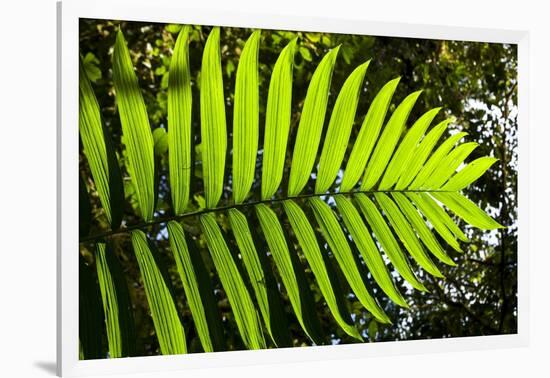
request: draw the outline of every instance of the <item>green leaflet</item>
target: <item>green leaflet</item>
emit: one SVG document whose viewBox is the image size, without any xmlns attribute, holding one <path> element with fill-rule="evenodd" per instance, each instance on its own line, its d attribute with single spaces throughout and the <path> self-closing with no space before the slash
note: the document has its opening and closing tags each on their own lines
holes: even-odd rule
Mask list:
<svg viewBox="0 0 550 378">
<path fill-rule="evenodd" d="M 418 234 L 420 238 L 433 255 L 437 257 L 441 261 L 452 266 L 456 266 L 453 260 L 448 256 L 439 243 L 426 224 L 424 220 L 415 207 L 411 203 L 404 194 L 397 192 L 393 192 L 392 196 L 395 201 L 412 226 Z"/>
<path fill-rule="evenodd" d="M 179 275 L 182 281 L 186 298 L 190 308 L 199 338 L 205 352 L 219 351 L 224 349 L 223 332 L 221 320 L 209 275 L 199 254 L 192 242 L 188 245 L 183 228 L 177 221 L 170 221 L 167 225 L 171 250 L 173 252 Z"/>
<path fill-rule="evenodd" d="M 340 192 L 348 192 L 352 190 L 363 174 L 368 160 L 377 140 L 393 95 L 399 82 L 400 78 L 396 78 L 387 83 L 377 94 L 370 106 L 353 147 L 345 169 L 344 174 L 340 188 Z"/>
<path fill-rule="evenodd" d="M 442 192 L 435 192 L 431 195 L 436 199 L 441 202 L 458 216 L 468 223 L 482 230 L 491 230 L 505 227 L 494 220 L 470 200 L 461 194 L 460 193 Z"/>
<path fill-rule="evenodd" d="M 339 50 L 339 46 L 327 53 L 319 64 L 315 71 L 309 84 L 301 115 L 295 142 L 290 173 L 288 189 L 288 196 L 294 196 L 300 194 L 310 177 L 317 153 L 323 128 L 332 75 L 337 55 Z"/>
<path fill-rule="evenodd" d="M 457 238 L 462 241 L 466 242 L 470 241 L 457 224 L 441 206 L 434 200 L 432 196 L 430 196 L 431 192 L 430 194 L 426 193 L 419 193 L 420 196 L 425 198 L 437 215 L 437 216 L 453 234 Z"/>
<path fill-rule="evenodd" d="M 261 326 L 257 312 L 251 297 L 228 247 L 213 214 L 209 213 L 200 216 L 200 220 L 203 232 L 215 266 L 230 303 L 240 334 L 246 347 L 250 349 L 258 349 L 265 348 L 265 341 L 262 333 Z"/>
<path fill-rule="evenodd" d="M 242 203 L 248 194 L 254 180 L 254 173 L 258 151 L 259 125 L 259 95 L 258 72 L 258 54 L 260 43 L 260 31 L 256 30 L 248 39 L 243 49 L 237 69 L 237 76 L 235 82 L 235 109 L 233 115 L 233 195 L 236 204 Z"/>
<path fill-rule="evenodd" d="M 146 108 L 132 64 L 131 58 L 122 33 L 119 29 L 117 35 L 113 55 L 113 79 L 124 141 L 128 155 L 128 168 L 133 184 L 142 217 L 146 221 L 152 221 L 155 205 L 155 175 L 154 152 L 154 143 Z"/>
<path fill-rule="evenodd" d="M 201 136 L 203 174 L 206 208 L 214 208 L 218 203 L 223 191 L 224 175 L 227 145 L 227 134 L 226 129 L 225 106 L 221 64 L 220 39 L 220 27 L 214 27 L 208 37 L 204 48 L 201 71 L 200 96 Z"/>
<path fill-rule="evenodd" d="M 82 142 L 84 154 L 87 158 L 94 181 L 101 203 L 112 229 L 118 228 L 122 219 L 123 211 L 124 195 L 120 170 L 110 135 L 101 121 L 100 108 L 81 61 L 79 61 L 79 134 Z"/>
<path fill-rule="evenodd" d="M 450 225 L 449 221 L 454 224 L 452 220 L 444 210 L 439 207 L 427 194 L 421 193 L 407 192 L 406 194 L 417 207 L 420 212 L 424 215 L 433 227 L 448 244 L 457 252 L 462 252 L 459 243 L 458 243 L 454 234 L 447 226 Z M 468 241 L 464 234 L 464 241 Z"/>
<path fill-rule="evenodd" d="M 474 182 L 486 172 L 498 159 L 491 157 L 482 157 L 475 160 L 470 163 L 449 179 L 446 184 L 441 187 L 442 190 L 449 191 L 459 191 L 465 188 Z"/>
<path fill-rule="evenodd" d="M 339 171 L 347 149 L 351 132 L 354 122 L 361 89 L 366 71 L 371 60 L 369 60 L 356 68 L 349 76 L 344 83 L 336 100 L 329 123 L 324 144 L 319 161 L 318 171 L 315 186 L 315 193 L 325 193 L 333 183 L 337 176 Z"/>
<path fill-rule="evenodd" d="M 159 341 L 160 350 L 163 355 L 187 353 L 184 329 L 180 320 L 172 294 L 171 289 L 171 283 L 163 265 L 157 255 L 157 251 L 151 250 L 151 246 L 146 236 L 143 232 L 138 230 L 131 232 L 132 243 L 142 277 L 146 295 L 149 305 L 157 337 Z"/>
<path fill-rule="evenodd" d="M 98 242 L 95 254 L 98 279 L 102 299 L 109 350 L 109 354 L 110 358 L 116 358 L 132 356 L 135 354 L 135 335 L 133 314 L 127 285 L 122 268 L 113 251 L 108 244 Z"/>
<path fill-rule="evenodd" d="M 371 296 L 364 283 L 360 273 L 355 259 L 346 237 L 333 210 L 323 201 L 320 198 L 312 197 L 309 202 L 321 231 L 331 250 L 335 256 L 341 269 L 357 298 L 364 307 L 375 316 L 377 320 L 383 323 L 392 323 L 388 317 L 380 307 L 375 298 Z"/>
<path fill-rule="evenodd" d="M 373 154 L 368 163 L 363 180 L 361 184 L 361 190 L 366 191 L 372 189 L 379 180 L 385 168 L 393 153 L 398 141 L 401 136 L 411 110 L 422 91 L 418 91 L 409 95 L 404 99 L 393 113 L 389 120 L 376 144 Z"/>
<path fill-rule="evenodd" d="M 192 127 L 191 120 L 192 104 L 191 79 L 189 61 L 189 38 L 190 26 L 184 26 L 180 31 L 175 45 L 173 54 L 170 64 L 169 72 L 167 109 L 168 113 L 168 134 L 169 168 L 172 203 L 175 215 L 183 214 L 188 204 L 192 166 Z"/>
<path fill-rule="evenodd" d="M 257 215 L 264 235 L 288 295 L 289 299 L 299 322 L 306 334 L 314 343 L 320 344 L 321 340 L 320 323 L 313 313 L 314 305 L 309 287 L 302 270 L 303 269 L 296 256 L 290 252 L 283 230 L 275 212 L 270 208 L 262 203 L 255 206 Z"/>
<path fill-rule="evenodd" d="M 343 310 L 344 306 L 340 306 L 338 302 L 339 298 L 335 295 L 334 288 L 336 284 L 334 280 L 330 276 L 313 230 L 306 215 L 296 203 L 291 200 L 286 200 L 283 204 L 285 211 L 303 252 L 315 277 L 317 282 L 330 310 L 337 322 L 347 334 L 359 340 L 363 340 L 351 320 L 349 312 Z"/>
<path fill-rule="evenodd" d="M 270 82 L 267 102 L 263 154 L 261 190 L 261 197 L 263 201 L 272 197 L 278 189 L 282 179 L 291 117 L 292 87 L 292 77 L 295 48 L 297 39 L 295 38 L 289 42 L 287 46 L 283 49 L 278 58 L 273 69 Z"/>
<path fill-rule="evenodd" d="M 334 197 L 339 211 L 347 228 L 358 248 L 368 268 L 374 279 L 383 291 L 397 304 L 403 307 L 409 307 L 396 287 L 374 242 L 371 237 L 370 233 L 357 210 L 350 200 L 342 195 L 338 195 Z"/>
<path fill-rule="evenodd" d="M 396 151 L 387 167 L 384 175 L 378 187 L 379 190 L 388 190 L 393 186 L 403 171 L 408 162 L 413 158 L 413 154 L 419 142 L 425 133 L 430 124 L 440 110 L 442 108 L 435 108 L 425 113 L 415 122 L 399 145 Z"/>
<path fill-rule="evenodd" d="M 406 257 L 401 250 L 396 240 L 387 223 L 374 204 L 364 193 L 357 193 L 355 198 L 367 221 L 373 229 L 374 234 L 393 265 L 403 278 L 411 284 L 415 288 L 421 291 L 427 290 L 424 286 L 418 279 L 412 270 L 410 265 Z"/>
<path fill-rule="evenodd" d="M 408 221 L 402 213 L 399 208 L 386 194 L 380 192 L 378 193 L 374 193 L 374 196 L 393 228 L 398 237 L 414 259 L 424 270 L 436 277 L 444 277 L 436 265 L 426 253 L 413 229 Z"/>
<path fill-rule="evenodd" d="M 261 33 L 258 29 L 249 38 L 244 47 L 240 57 L 236 75 L 234 109 L 233 134 L 233 188 L 234 202 L 238 204 L 242 203 L 248 194 L 253 182 L 258 148 L 259 130 L 259 98 L 258 65 L 259 44 Z"/>
<path fill-rule="evenodd" d="M 467 157 L 478 145 L 477 143 L 473 142 L 465 143 L 458 146 L 445 157 L 431 175 L 422 186 L 422 188 L 433 189 L 437 190 L 455 173 L 457 168 L 462 164 Z"/>
<path fill-rule="evenodd" d="M 105 354 L 102 351 L 102 330 L 104 325 L 103 318 L 101 311 L 101 303 L 99 290 L 91 269 L 85 262 L 82 256 L 79 253 L 79 338 L 81 350 L 80 359 L 94 359 L 105 358 Z"/>
<path fill-rule="evenodd" d="M 408 186 L 422 168 L 433 148 L 449 124 L 453 120 L 449 119 L 439 123 L 426 135 L 418 146 L 414 150 L 409 160 L 405 163 L 404 167 L 395 187 L 395 190 L 402 190 L 408 187 Z M 464 132 L 460 137 L 465 136 Z"/>
<path fill-rule="evenodd" d="M 426 163 L 418 173 L 410 185 L 408 185 L 408 189 L 413 190 L 419 189 L 432 175 L 435 169 L 439 166 L 441 162 L 444 158 L 458 141 L 464 137 L 468 133 L 460 132 L 446 139 L 439 147 L 431 156 Z"/>
<path fill-rule="evenodd" d="M 280 323 L 286 323 L 282 309 L 282 305 L 279 300 L 276 288 L 272 287 L 273 281 L 272 277 L 268 276 L 271 272 L 267 271 L 265 257 L 259 254 L 257 250 L 245 215 L 235 208 L 228 211 L 229 217 L 229 221 L 242 257 L 244 264 L 249 276 L 266 328 L 274 343 L 278 346 L 287 345 L 291 345 L 291 341 L 288 333 L 288 329 L 284 330 L 279 327 Z"/>
</svg>

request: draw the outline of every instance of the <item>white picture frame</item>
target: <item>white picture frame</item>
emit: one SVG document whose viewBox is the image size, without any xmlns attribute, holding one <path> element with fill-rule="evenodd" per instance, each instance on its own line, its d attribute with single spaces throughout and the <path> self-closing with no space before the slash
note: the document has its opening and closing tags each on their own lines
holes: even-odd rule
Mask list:
<svg viewBox="0 0 550 378">
<path fill-rule="evenodd" d="M 66 0 L 58 3 L 58 49 L 57 170 L 58 217 L 57 250 L 57 373 L 63 376 L 72 376 L 182 370 L 186 369 L 314 360 L 341 359 L 388 355 L 460 351 L 525 346 L 528 342 L 529 311 L 528 298 L 528 200 L 526 187 L 528 180 L 528 132 L 529 34 L 524 31 L 499 30 L 376 22 L 340 19 L 289 16 L 280 14 L 216 11 L 186 8 L 170 1 L 125 0 L 121 1 L 98 0 L 82 2 Z M 506 43 L 518 44 L 519 106 L 519 148 L 518 201 L 519 205 L 518 218 L 519 229 L 518 252 L 518 333 L 513 335 L 406 341 L 250 351 L 238 351 L 181 355 L 95 360 L 78 360 L 78 217 L 78 18 L 106 19 L 259 28 L 333 32 L 339 33 Z"/>
</svg>

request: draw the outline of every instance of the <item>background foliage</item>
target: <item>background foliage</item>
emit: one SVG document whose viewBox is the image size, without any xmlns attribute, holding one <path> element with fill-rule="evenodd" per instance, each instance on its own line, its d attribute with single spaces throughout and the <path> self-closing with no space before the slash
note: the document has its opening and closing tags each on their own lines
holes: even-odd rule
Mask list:
<svg viewBox="0 0 550 378">
<path fill-rule="evenodd" d="M 293 108 L 290 140 L 292 144 L 308 84 L 315 67 L 327 50 L 342 43 L 333 77 L 331 89 L 336 92 L 354 67 L 372 57 L 357 114 L 363 116 L 375 93 L 389 80 L 401 75 L 401 80 L 394 97 L 396 102 L 417 89 L 425 89 L 411 115 L 414 120 L 427 109 L 440 106 L 444 107 L 436 122 L 451 115 L 457 119 L 450 129 L 469 132 L 468 140 L 480 143 L 470 160 L 487 154 L 500 160 L 469 189 L 467 195 L 507 228 L 485 233 L 471 227 L 465 230 L 472 242 L 463 246 L 465 254 L 457 254 L 449 248 L 447 252 L 457 263 L 457 267 L 439 266 L 446 278 L 441 280 L 425 275 L 419 276 L 430 292 L 407 290 L 403 293 L 411 308 L 403 309 L 379 295 L 382 306 L 394 323 L 390 326 L 378 323 L 350 296 L 360 332 L 370 341 L 400 340 L 513 333 L 517 330 L 517 77 L 517 48 L 513 45 L 315 33 L 279 31 L 263 31 L 260 46 L 260 99 L 266 99 L 270 72 L 278 53 L 295 36 L 299 37 L 299 48 L 295 58 Z M 113 136 L 117 152 L 122 161 L 125 155 L 113 90 L 111 58 L 117 28 L 121 27 L 125 34 L 153 128 L 166 127 L 168 71 L 172 49 L 180 26 L 158 24 L 96 20 L 80 20 L 80 47 L 85 67 L 101 107 L 103 120 Z M 139 355 L 158 355 L 158 345 L 129 235 L 122 235 L 114 239 L 113 248 L 124 268 L 134 309 Z M 250 29 L 222 28 L 222 59 L 228 121 L 232 119 L 234 77 L 240 53 L 245 41 L 251 33 Z M 165 225 L 151 228 L 162 258 L 166 260 L 175 287 L 178 310 L 185 324 L 191 324 L 192 320 L 169 247 Z M 161 162 L 158 215 L 170 214 L 169 194 L 167 182 L 167 145 L 165 133 L 155 133 L 155 150 Z M 242 349 L 242 345 L 225 295 L 216 275 L 212 274 L 218 305 L 222 313 L 228 349 Z M 190 57 L 193 97 L 199 96 L 197 79 L 200 75 L 200 58 L 210 27 L 194 27 L 191 38 Z M 95 192 L 86 160 L 81 153 L 81 174 L 91 195 L 93 220 L 91 235 L 107 228 L 108 223 Z M 323 328 L 335 330 L 334 334 L 326 333 L 327 341 L 335 344 L 354 342 L 333 321 L 316 285 L 312 285 Z M 123 171 L 126 197 L 125 220 L 127 224 L 138 223 L 137 203 L 127 173 Z M 293 317 L 288 316 L 294 345 L 307 345 L 309 341 Z M 186 327 L 189 351 L 201 351 L 200 343 L 193 327 Z M 195 146 L 195 186 L 201 191 L 200 144 Z M 94 265 L 92 249 L 83 242 L 80 252 L 88 264 Z M 198 224 L 188 218 L 183 225 L 189 233 L 198 233 Z M 198 128 L 199 100 L 193 101 L 193 124 Z M 204 198 L 195 195 L 193 206 L 197 209 L 204 207 Z M 265 100 L 260 102 L 260 125 L 264 124 Z M 204 243 L 201 247 L 204 261 L 211 264 Z M 336 95 L 329 96 L 329 109 L 333 106 Z M 290 304 L 286 301 L 286 313 L 291 314 Z M 222 226 L 228 227 L 228 220 L 221 218 Z M 261 188 L 253 187 L 254 194 Z M 359 124 L 353 130 L 356 136 Z"/>
</svg>

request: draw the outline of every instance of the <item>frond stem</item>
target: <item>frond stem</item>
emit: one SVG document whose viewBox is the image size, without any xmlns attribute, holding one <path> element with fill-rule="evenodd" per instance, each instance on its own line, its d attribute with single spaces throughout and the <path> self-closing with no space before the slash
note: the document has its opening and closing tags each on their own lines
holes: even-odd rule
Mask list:
<svg viewBox="0 0 550 378">
<path fill-rule="evenodd" d="M 443 190 L 376 190 L 360 191 L 359 191 L 316 193 L 303 194 L 295 196 L 268 199 L 229 205 L 213 208 L 209 208 L 177 215 L 159 217 L 149 222 L 143 222 L 96 234 L 80 238 L 79 243 L 89 242 L 136 230 L 145 228 L 160 224 L 167 223 L 171 221 L 184 219 L 189 217 L 198 216 L 209 213 L 226 211 L 232 209 L 236 209 L 252 207 L 259 204 L 271 204 L 283 202 L 288 200 L 305 199 L 315 197 L 333 197 L 339 195 L 345 195 L 347 196 L 362 193 L 366 194 L 381 193 L 390 193 L 394 192 L 403 193 L 421 193 L 444 192 L 452 192 Z"/>
</svg>

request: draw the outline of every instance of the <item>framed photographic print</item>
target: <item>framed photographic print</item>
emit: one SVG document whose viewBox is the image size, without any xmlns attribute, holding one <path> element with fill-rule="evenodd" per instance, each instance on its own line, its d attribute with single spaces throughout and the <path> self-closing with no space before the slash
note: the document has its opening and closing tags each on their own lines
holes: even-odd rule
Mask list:
<svg viewBox="0 0 550 378">
<path fill-rule="evenodd" d="M 518 188 L 526 181 L 527 34 L 523 32 L 379 23 L 364 21 L 191 10 L 166 2 L 63 2 L 58 5 L 59 26 L 58 159 L 60 206 L 58 220 L 58 374 L 71 375 L 159 371 L 272 362 L 517 346 L 526 343 L 526 197 Z"/>
</svg>

